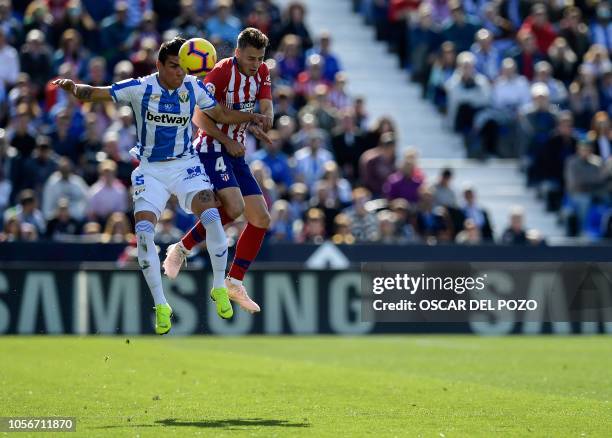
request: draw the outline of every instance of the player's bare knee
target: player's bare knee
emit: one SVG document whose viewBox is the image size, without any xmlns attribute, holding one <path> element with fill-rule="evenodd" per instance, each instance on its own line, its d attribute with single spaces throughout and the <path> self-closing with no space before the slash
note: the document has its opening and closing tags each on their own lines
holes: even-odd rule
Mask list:
<svg viewBox="0 0 612 438">
<path fill-rule="evenodd" d="M 267 229 L 270 227 L 271 221 L 271 217 L 268 211 L 264 210 L 259 212 L 252 218 L 251 224 L 259 228 Z"/>
<path fill-rule="evenodd" d="M 213 192 L 210 190 L 202 190 L 195 195 L 192 200 L 191 205 L 191 209 L 193 213 L 199 216 L 206 210 L 212 208 L 216 208 L 217 202 Z"/>
<path fill-rule="evenodd" d="M 240 200 L 234 200 L 226 205 L 224 205 L 224 208 L 228 216 L 229 216 L 233 219 L 236 219 L 242 215 L 244 211 L 245 205 L 241 198 Z"/>
</svg>

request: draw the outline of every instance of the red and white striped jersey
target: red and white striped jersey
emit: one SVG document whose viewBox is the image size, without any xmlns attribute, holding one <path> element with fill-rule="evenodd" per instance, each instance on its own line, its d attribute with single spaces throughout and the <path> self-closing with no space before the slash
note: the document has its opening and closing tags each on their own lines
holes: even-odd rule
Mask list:
<svg viewBox="0 0 612 438">
<path fill-rule="evenodd" d="M 268 67 L 263 62 L 255 76 L 246 76 L 239 71 L 236 58 L 232 57 L 221 60 L 215 66 L 206 76 L 204 80 L 205 86 L 218 102 L 230 109 L 248 112 L 254 111 L 257 100 L 262 99 L 272 99 L 270 77 Z M 200 130 L 193 145 L 202 153 L 217 152 L 222 152 L 222 143 Z M 244 144 L 247 123 L 239 124 L 227 124 L 217 123 L 218 128 L 228 136 L 234 140 Z"/>
</svg>

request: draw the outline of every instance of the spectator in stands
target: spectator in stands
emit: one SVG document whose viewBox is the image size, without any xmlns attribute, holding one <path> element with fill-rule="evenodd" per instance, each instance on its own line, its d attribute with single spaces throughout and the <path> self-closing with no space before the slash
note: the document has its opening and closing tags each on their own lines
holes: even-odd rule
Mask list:
<svg viewBox="0 0 612 438">
<path fill-rule="evenodd" d="M 308 57 L 313 54 L 319 55 L 323 61 L 323 77 L 330 83 L 334 81 L 336 75 L 341 69 L 341 65 L 338 57 L 331 51 L 331 36 L 328 31 L 324 31 L 319 35 L 317 44 L 305 54 Z"/>
<path fill-rule="evenodd" d="M 574 115 L 577 128 L 584 130 L 588 130 L 593 117 L 600 107 L 600 97 L 597 85 L 597 78 L 593 67 L 587 64 L 582 64 L 578 70 L 578 78 L 569 86 L 570 99 L 569 97 L 570 108 Z"/>
<path fill-rule="evenodd" d="M 157 14 L 152 10 L 147 10 L 140 18 L 140 23 L 137 28 L 133 31 L 130 37 L 130 46 L 137 50 L 142 49 L 144 41 L 153 41 L 158 48 L 162 41 L 162 38 L 157 27 Z"/>
<path fill-rule="evenodd" d="M 585 65 L 589 66 L 593 70 L 589 70 L 596 76 L 594 77 L 599 78 L 603 73 L 611 68 L 612 64 L 609 58 L 609 54 L 605 46 L 594 44 L 589 49 L 585 54 L 583 61 Z"/>
<path fill-rule="evenodd" d="M 316 87 L 321 85 L 329 87 L 329 83 L 323 76 L 323 58 L 318 55 L 312 55 L 307 58 L 306 66 L 306 70 L 299 73 L 294 87 L 296 95 L 297 105 L 301 106 L 309 101 L 315 94 Z"/>
<path fill-rule="evenodd" d="M 43 234 L 46 229 L 46 222 L 42 213 L 38 208 L 37 200 L 34 192 L 28 188 L 19 192 L 18 199 L 19 204 L 17 206 L 7 209 L 4 214 L 4 222 L 7 223 L 10 218 L 14 216 L 23 228 L 23 224 L 29 224 L 33 226 L 39 235 Z"/>
<path fill-rule="evenodd" d="M 55 52 L 53 56 L 53 70 L 55 74 L 57 74 L 61 65 L 65 63 L 69 63 L 73 65 L 74 70 L 78 77 L 86 77 L 89 58 L 89 51 L 82 47 L 81 36 L 75 29 L 68 29 L 62 33 L 60 40 L 59 47 Z"/>
<path fill-rule="evenodd" d="M 411 26 L 410 35 L 410 44 L 412 80 L 420 84 L 424 92 L 427 83 L 432 65 L 435 59 L 435 53 L 441 44 L 439 31 L 435 28 L 432 18 L 432 10 L 431 6 L 425 3 L 421 3 L 418 12 L 418 22 Z"/>
<path fill-rule="evenodd" d="M 353 202 L 351 207 L 344 211 L 352 225 L 351 231 L 357 242 L 362 242 L 375 241 L 378 235 L 378 222 L 376 217 L 373 212 L 369 211 L 366 207 L 367 202 L 371 200 L 371 192 L 364 188 L 360 187 L 353 190 L 352 195 Z"/>
<path fill-rule="evenodd" d="M 442 36 L 443 40 L 453 42 L 458 52 L 468 51 L 473 43 L 475 35 L 478 31 L 478 27 L 472 18 L 466 15 L 460 0 L 449 0 L 448 4 L 449 6 L 451 16 L 450 19 L 442 29 Z"/>
<path fill-rule="evenodd" d="M 252 159 L 262 161 L 268 167 L 272 179 L 274 180 L 279 196 L 284 196 L 293 182 L 292 170 L 289 164 L 289 158 L 281 150 L 282 146 L 280 136 L 278 131 L 272 130 L 267 133 L 271 141 L 270 143 L 265 143 L 263 148 L 252 155 Z"/>
<path fill-rule="evenodd" d="M 356 240 L 355 237 L 352 233 L 352 224 L 350 219 L 345 213 L 339 213 L 334 219 L 334 233 L 331 239 L 333 243 L 337 245 L 342 244 L 354 244 Z"/>
<path fill-rule="evenodd" d="M 194 0 L 180 0 L 180 13 L 172 22 L 172 27 L 180 31 L 179 32 L 184 38 L 189 39 L 199 37 L 203 34 L 204 28 L 203 19 L 204 17 L 197 13 L 194 2 Z"/>
<path fill-rule="evenodd" d="M 301 109 L 299 114 L 301 115 L 309 113 L 313 115 L 317 121 L 317 125 L 329 135 L 336 124 L 336 111 L 330 104 L 328 99 L 329 87 L 323 84 L 317 84 L 314 88 L 305 106 Z"/>
<path fill-rule="evenodd" d="M 347 93 L 346 87 L 348 80 L 346 73 L 340 71 L 335 74 L 332 86 L 328 94 L 328 100 L 331 106 L 337 110 L 350 109 L 353 104 L 353 100 L 351 96 Z"/>
<path fill-rule="evenodd" d="M 605 163 L 612 155 L 612 132 L 610 122 L 610 118 L 607 112 L 603 111 L 600 111 L 595 114 L 592 121 L 591 130 L 589 133 L 589 139 L 593 145 L 595 154 L 599 156 Z"/>
<path fill-rule="evenodd" d="M 285 86 L 277 86 L 274 90 L 274 125 L 278 127 L 278 122 L 282 116 L 287 116 L 294 120 L 297 116 L 297 112 L 295 108 L 294 93 L 291 87 Z"/>
<path fill-rule="evenodd" d="M 289 207 L 291 220 L 295 221 L 303 219 L 305 213 L 308 208 L 308 199 L 307 201 L 308 190 L 307 186 L 303 183 L 298 182 L 292 185 L 289 190 Z"/>
<path fill-rule="evenodd" d="M 399 234 L 404 237 L 405 241 L 413 243 L 417 242 L 418 238 L 414 229 L 415 218 L 414 215 L 414 209 L 408 202 L 408 201 L 402 198 L 398 198 L 389 202 L 389 210 L 393 212 L 397 215 L 398 221 L 397 226 Z"/>
<path fill-rule="evenodd" d="M 24 18 L 24 26 L 23 30 L 27 35 L 31 30 L 36 29 L 40 30 L 46 37 L 47 42 L 51 42 L 52 30 L 51 26 L 53 19 L 49 12 L 49 10 L 44 0 L 33 0 L 28 6 L 25 11 Z"/>
<path fill-rule="evenodd" d="M 379 226 L 378 236 L 376 242 L 384 244 L 403 244 L 407 243 L 406 236 L 402 235 L 399 229 L 399 219 L 396 213 L 388 210 L 382 210 L 377 214 L 377 218 Z"/>
<path fill-rule="evenodd" d="M 220 38 L 226 45 L 234 45 L 237 37 L 241 30 L 241 23 L 239 19 L 231 13 L 233 4 L 232 0 L 217 0 L 216 5 L 216 10 L 214 15 L 206 21 L 206 32 L 210 38 Z"/>
<path fill-rule="evenodd" d="M 0 242 L 13 242 L 22 240 L 21 233 L 21 223 L 18 217 L 14 215 L 7 218 L 5 214 L 4 222 L 4 226 L 2 231 L 0 231 Z"/>
<path fill-rule="evenodd" d="M 251 11 L 246 19 L 246 24 L 247 26 L 256 28 L 261 31 L 266 35 L 270 35 L 273 23 L 267 8 L 263 1 L 257 1 L 254 5 Z"/>
<path fill-rule="evenodd" d="M 325 149 L 323 143 L 325 138 L 323 134 L 320 130 L 315 130 L 309 134 L 306 145 L 295 153 L 296 167 L 296 179 L 304 183 L 312 190 L 316 182 L 323 176 L 324 170 L 324 164 L 328 161 L 333 160 L 333 157 L 329 151 Z"/>
<path fill-rule="evenodd" d="M 101 221 L 113 212 L 126 212 L 128 207 L 127 202 L 127 191 L 125 187 L 116 177 L 117 165 L 114 161 L 108 159 L 99 164 L 98 170 L 99 179 L 89 190 L 88 196 L 89 200 L 87 208 L 87 214 L 90 220 L 96 220 Z"/>
<path fill-rule="evenodd" d="M 500 148 L 500 134 L 501 130 L 506 131 L 509 145 L 506 149 L 514 149 L 515 129 L 520 108 L 527 104 L 531 99 L 529 83 L 524 76 L 518 75 L 515 61 L 511 58 L 503 59 L 501 74 L 493 84 L 492 92 L 491 107 L 480 114 L 475 121 L 475 129 L 480 132 L 484 151 L 496 155 L 514 156 L 516 151 L 512 150 L 505 153 Z"/>
<path fill-rule="evenodd" d="M 446 208 L 439 206 L 435 208 L 433 194 L 429 187 L 424 185 L 420 187 L 418 208 L 416 216 L 416 231 L 422 240 L 429 244 L 433 244 L 452 241 L 453 236 L 453 227 L 451 219 Z"/>
<path fill-rule="evenodd" d="M 58 171 L 51 175 L 44 186 L 42 199 L 43 213 L 47 219 L 51 218 L 60 199 L 65 198 L 70 201 L 70 215 L 79 221 L 84 218 L 88 200 L 88 187 L 84 180 L 73 172 L 73 166 L 71 161 L 66 157 L 60 157 L 58 165 Z"/>
<path fill-rule="evenodd" d="M 510 218 L 510 223 L 502 235 L 501 242 L 506 245 L 523 245 L 528 244 L 526 232 L 523 225 L 524 217 L 524 211 L 522 207 L 516 206 L 511 209 Z"/>
<path fill-rule="evenodd" d="M 340 206 L 347 207 L 351 204 L 352 198 L 352 191 L 351 186 L 348 180 L 340 176 L 340 172 L 337 162 L 329 160 L 324 165 L 323 182 L 325 182 L 330 193 L 330 196 L 337 200 Z"/>
<path fill-rule="evenodd" d="M 12 191 L 13 186 L 11 181 L 7 175 L 4 166 L 1 165 L 3 163 L 0 163 L 0 218 L 2 216 L 5 210 L 10 204 L 10 198 Z M 2 159 L 1 152 L 0 150 L 0 159 Z"/>
<path fill-rule="evenodd" d="M 5 31 L 1 26 L 0 28 L 0 80 L 3 84 L 5 89 L 9 88 L 17 81 L 17 77 L 20 71 L 20 64 L 19 55 L 16 49 L 7 42 Z"/>
<path fill-rule="evenodd" d="M 15 46 L 21 40 L 22 32 L 22 23 L 16 17 L 12 8 L 11 0 L 0 0 L 0 27 L 4 29 L 6 40 L 10 45 Z"/>
<path fill-rule="evenodd" d="M 390 116 L 384 115 L 377 119 L 372 127 L 365 133 L 366 141 L 366 149 L 370 149 L 375 147 L 380 144 L 380 139 L 383 134 L 388 132 L 395 135 L 397 131 L 395 124 L 393 120 Z M 356 109 L 355 112 L 356 121 L 359 116 Z M 363 127 L 358 123 L 356 124 L 363 129 Z"/>
<path fill-rule="evenodd" d="M 524 143 L 525 157 L 527 164 L 527 184 L 532 185 L 540 182 L 542 178 L 541 170 L 542 168 L 542 160 L 546 159 L 543 152 L 557 123 L 556 118 L 556 113 L 549 103 L 549 93 L 548 88 L 545 84 L 537 83 L 531 87 L 532 102 L 521 114 L 521 138 Z"/>
<path fill-rule="evenodd" d="M 457 58 L 457 68 L 449 80 L 445 83 L 445 87 L 448 98 L 448 120 L 454 130 L 467 136 L 471 131 L 474 119 L 478 112 L 485 108 L 490 102 L 490 86 L 488 80 L 482 75 L 476 72 L 475 67 L 475 56 L 470 52 L 461 52 Z"/>
<path fill-rule="evenodd" d="M 288 34 L 282 39 L 279 50 L 276 56 L 277 66 L 281 79 L 290 83 L 293 83 L 304 69 L 305 61 L 303 54 L 300 47 L 300 40 L 296 35 Z"/>
<path fill-rule="evenodd" d="M 476 61 L 476 70 L 485 76 L 492 82 L 499 74 L 501 61 L 501 55 L 498 49 L 494 45 L 493 35 L 488 29 L 480 29 L 476 35 L 476 41 L 471 47 L 471 52 L 475 55 Z"/>
<path fill-rule="evenodd" d="M 477 245 L 482 243 L 482 239 L 481 235 L 480 230 L 476 224 L 472 219 L 465 219 L 463 226 L 463 230 L 458 233 L 455 239 L 455 243 L 466 245 Z"/>
<path fill-rule="evenodd" d="M 325 217 L 323 211 L 317 208 L 311 208 L 306 212 L 305 219 L 301 232 L 297 237 L 297 243 L 301 243 L 322 244 L 325 240 L 327 236 L 325 226 Z"/>
<path fill-rule="evenodd" d="M 539 50 L 534 34 L 528 30 L 521 30 L 517 35 L 518 48 L 512 53 L 512 56 L 516 62 L 519 73 L 528 78 L 526 79 L 532 80 L 534 75 L 534 64 L 545 59 L 545 54 Z"/>
<path fill-rule="evenodd" d="M 79 158 L 78 142 L 79 142 L 80 135 L 76 136 L 70 132 L 71 124 L 71 112 L 67 109 L 58 111 L 55 120 L 55 126 L 50 135 L 54 151 L 59 155 L 68 157 L 72 162 L 78 162 Z"/>
<path fill-rule="evenodd" d="M 610 4 L 607 2 L 600 2 L 597 4 L 596 15 L 596 19 L 590 25 L 591 39 L 594 44 L 602 45 L 607 48 L 608 51 L 612 51 L 612 20 L 611 22 L 612 15 L 610 9 Z"/>
<path fill-rule="evenodd" d="M 469 219 L 473 221 L 480 233 L 481 238 L 486 241 L 493 241 L 493 233 L 492 226 L 489 219 L 489 215 L 486 209 L 483 208 L 477 203 L 475 189 L 468 186 L 463 192 L 464 200 L 464 204 L 462 210 L 465 219 Z"/>
<path fill-rule="evenodd" d="M 449 208 L 457 208 L 457 201 L 456 194 L 451 185 L 451 181 L 453 177 L 453 173 L 451 168 L 442 168 L 438 181 L 434 184 L 432 188 L 434 200 L 434 204 L 437 206 L 443 206 Z"/>
<path fill-rule="evenodd" d="M 16 148 L 20 155 L 25 159 L 30 156 L 36 145 L 36 141 L 35 137 L 36 133 L 27 104 L 23 103 L 17 106 L 15 115 L 7 130 L 7 138 L 10 144 Z"/>
<path fill-rule="evenodd" d="M 567 107 L 568 93 L 565 85 L 559 80 L 553 77 L 552 67 L 548 61 L 541 61 L 536 63 L 534 67 L 535 72 L 534 77 L 534 82 L 542 83 L 547 85 L 549 92 L 549 100 L 551 104 L 560 107 Z"/>
<path fill-rule="evenodd" d="M 275 184 L 271 177 L 269 168 L 261 161 L 253 161 L 250 166 L 252 173 L 260 188 L 268 209 L 270 209 L 274 202 L 278 199 L 279 195 Z"/>
<path fill-rule="evenodd" d="M 135 123 L 134 125 L 133 112 L 129 106 L 122 106 L 118 112 L 118 117 L 116 121 L 109 126 L 108 131 L 111 132 L 116 132 L 118 139 L 118 152 L 121 161 L 126 162 L 132 161 L 129 152 L 131 149 L 137 143 L 137 133 Z"/>
<path fill-rule="evenodd" d="M 125 213 L 121 212 L 114 212 L 109 217 L 104 228 L 104 231 L 101 237 L 101 243 L 128 243 L 133 240 L 134 236 L 131 232 L 131 225 Z"/>
<path fill-rule="evenodd" d="M 334 227 L 334 217 L 340 213 L 342 206 L 338 198 L 337 194 L 326 180 L 320 180 L 315 184 L 310 201 L 310 206 L 319 209 L 324 213 L 325 219 L 325 227 L 328 236 L 332 234 Z"/>
<path fill-rule="evenodd" d="M 34 190 L 38 197 L 42 196 L 44 187 L 49 178 L 59 168 L 59 157 L 53 151 L 50 138 L 46 136 L 38 136 L 36 140 L 36 147 L 32 155 L 26 159 L 23 165 L 23 171 L 17 183 L 19 188 L 30 188 Z"/>
<path fill-rule="evenodd" d="M 124 1 L 120 0 L 115 3 L 115 14 L 106 18 L 101 22 L 100 29 L 100 40 L 102 53 L 110 66 L 115 66 L 120 60 L 129 58 L 129 37 L 133 27 L 128 22 L 128 4 Z"/>
<path fill-rule="evenodd" d="M 566 86 L 570 84 L 576 74 L 578 66 L 578 59 L 575 53 L 571 49 L 564 38 L 559 37 L 555 39 L 548 52 L 548 59 L 553 69 L 553 76 L 557 79 L 563 82 Z"/>
<path fill-rule="evenodd" d="M 563 18 L 561 22 L 561 28 L 559 35 L 565 39 L 578 58 L 581 59 L 587 51 L 590 45 L 589 31 L 587 26 L 582 19 L 582 11 L 577 7 L 573 6 L 565 9 L 563 13 Z"/>
<path fill-rule="evenodd" d="M 577 215 L 579 226 L 583 226 L 594 195 L 599 194 L 607 188 L 605 184 L 608 175 L 604 166 L 601 158 L 594 154 L 592 144 L 586 141 L 582 141 L 578 144 L 577 153 L 567 159 L 565 167 L 565 178 L 568 197 L 572 207 Z"/>
<path fill-rule="evenodd" d="M 561 198 L 564 191 L 564 173 L 565 163 L 568 158 L 574 154 L 576 150 L 577 140 L 573 127 L 573 117 L 570 111 L 564 111 L 559 114 L 557 126 L 552 136 L 546 145 L 543 155 L 546 159 L 542 160 L 542 173 L 544 184 L 542 188 L 547 202 L 547 209 L 551 211 L 557 211 L 561 205 Z"/>
<path fill-rule="evenodd" d="M 359 158 L 366 148 L 365 138 L 363 134 L 356 123 L 354 112 L 350 107 L 341 111 L 339 115 L 339 124 L 332 133 L 331 143 L 335 159 L 342 171 L 343 175 L 347 177 L 350 181 L 355 181 L 358 177 L 358 168 Z"/>
<path fill-rule="evenodd" d="M 175 214 L 172 210 L 167 209 L 161 214 L 159 222 L 156 226 L 154 239 L 155 243 L 165 245 L 177 242 L 182 238 L 183 232 L 174 225 Z"/>
<path fill-rule="evenodd" d="M 277 35 L 273 39 L 273 41 L 279 41 L 286 35 L 292 34 L 298 36 L 300 39 L 301 49 L 304 53 L 309 49 L 313 47 L 312 39 L 308 30 L 304 23 L 305 12 L 306 12 L 304 4 L 298 1 L 292 1 L 286 9 L 283 19 L 283 23 Z"/>
<path fill-rule="evenodd" d="M 419 199 L 419 190 L 425 178 L 422 172 L 418 167 L 418 153 L 415 148 L 410 148 L 404 154 L 400 169 L 388 176 L 383 186 L 383 194 L 389 200 L 402 198 L 412 203 L 417 203 Z"/>
<path fill-rule="evenodd" d="M 530 16 L 526 18 L 520 30 L 530 32 L 534 35 L 538 49 L 542 53 L 546 53 L 557 35 L 555 30 L 548 18 L 548 13 L 544 4 L 540 3 L 537 3 L 532 6 Z"/>
<path fill-rule="evenodd" d="M 396 171 L 395 162 L 396 141 L 393 133 L 386 132 L 380 136 L 379 146 L 368 150 L 361 155 L 359 163 L 359 171 L 360 179 L 365 187 L 368 189 L 377 197 L 383 194 L 383 186 L 388 177 Z"/>
<path fill-rule="evenodd" d="M 156 69 L 157 52 L 159 45 L 155 39 L 151 37 L 141 39 L 138 51 L 131 56 L 130 60 L 134 67 L 134 75 L 137 77 L 142 77 L 154 73 Z"/>
<path fill-rule="evenodd" d="M 499 9 L 501 17 L 511 22 L 515 30 L 520 28 L 520 27 L 523 22 L 527 17 L 529 15 L 530 9 L 532 3 L 528 0 L 501 0 Z"/>
<path fill-rule="evenodd" d="M 446 41 L 441 46 L 440 53 L 432 66 L 427 87 L 427 96 L 438 109 L 441 112 L 445 113 L 447 108 L 447 94 L 445 85 L 452 76 L 455 71 L 456 53 L 455 46 L 452 42 Z"/>
<path fill-rule="evenodd" d="M 35 95 L 39 98 L 42 96 L 42 91 L 46 83 L 52 75 L 51 52 L 49 47 L 45 42 L 44 35 L 39 29 L 33 29 L 27 35 L 25 44 L 21 46 L 20 55 L 21 71 L 29 74 L 32 86 L 33 86 Z"/>
<path fill-rule="evenodd" d="M 499 5 L 497 2 L 486 2 L 482 7 L 482 27 L 490 31 L 500 47 L 508 47 L 509 39 L 513 36 L 515 27 L 513 26 L 512 22 L 501 15 Z"/>
<path fill-rule="evenodd" d="M 80 0 L 69 0 L 66 4 L 66 8 L 65 13 L 62 18 L 54 23 L 55 31 L 58 36 L 67 30 L 72 29 L 76 30 L 83 39 L 83 43 L 88 50 L 98 50 L 99 38 L 96 23 L 89 14 L 87 9 L 83 8 Z"/>
<path fill-rule="evenodd" d="M 286 200 L 280 199 L 275 201 L 271 209 L 271 223 L 269 231 L 269 239 L 273 242 L 291 242 L 294 240 L 293 229 L 294 218 L 292 217 L 290 205 Z"/>
<path fill-rule="evenodd" d="M 45 236 L 46 239 L 59 241 L 60 240 L 67 240 L 67 238 L 76 236 L 81 233 L 81 227 L 79 221 L 78 221 L 70 215 L 69 202 L 68 198 L 61 198 L 58 202 L 54 215 L 48 220 Z"/>
</svg>

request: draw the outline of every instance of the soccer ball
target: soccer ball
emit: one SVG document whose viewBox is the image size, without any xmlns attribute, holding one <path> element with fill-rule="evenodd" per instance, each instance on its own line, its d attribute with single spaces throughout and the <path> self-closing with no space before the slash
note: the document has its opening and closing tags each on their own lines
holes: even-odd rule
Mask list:
<svg viewBox="0 0 612 438">
<path fill-rule="evenodd" d="M 203 77 L 212 70 L 217 61 L 217 56 L 215 48 L 208 40 L 201 38 L 192 38 L 184 43 L 179 50 L 178 56 L 180 65 L 188 74 Z"/>
</svg>

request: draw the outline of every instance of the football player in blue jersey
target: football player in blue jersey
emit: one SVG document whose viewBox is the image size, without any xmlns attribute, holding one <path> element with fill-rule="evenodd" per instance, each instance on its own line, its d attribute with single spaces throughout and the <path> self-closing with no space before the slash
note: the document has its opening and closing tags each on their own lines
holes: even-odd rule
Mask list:
<svg viewBox="0 0 612 438">
<path fill-rule="evenodd" d="M 171 194 L 177 195 L 181 208 L 196 215 L 206 227 L 206 241 L 213 271 L 213 286 L 210 297 L 215 301 L 218 315 L 226 319 L 232 317 L 233 311 L 224 281 L 227 264 L 227 240 L 216 205 L 213 188 L 192 144 L 193 131 L 191 122 L 196 105 L 206 114 L 222 123 L 235 124 L 250 122 L 263 126 L 268 124 L 268 118 L 260 114 L 231 110 L 219 104 L 198 78 L 187 75 L 179 65 L 178 52 L 185 39 L 178 37 L 162 44 L 158 54 L 156 73 L 142 78 L 130 79 L 104 87 L 95 87 L 83 84 L 75 84 L 71 79 L 57 79 L 53 83 L 82 101 L 113 101 L 129 105 L 133 110 L 137 126 L 138 142 L 130 152 L 141 161 L 132 174 L 133 194 L 139 264 L 153 296 L 156 316 L 155 332 L 160 335 L 168 333 L 171 327 L 172 310 L 163 293 L 159 258 L 154 241 L 154 227 Z"/>
</svg>

